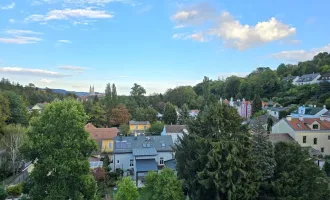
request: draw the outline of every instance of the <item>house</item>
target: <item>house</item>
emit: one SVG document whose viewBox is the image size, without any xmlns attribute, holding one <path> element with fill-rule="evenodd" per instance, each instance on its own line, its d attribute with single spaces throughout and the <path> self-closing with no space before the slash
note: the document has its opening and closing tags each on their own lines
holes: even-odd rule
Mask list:
<svg viewBox="0 0 330 200">
<path fill-rule="evenodd" d="M 122 136 L 118 136 L 114 138 L 115 143 L 114 152 L 114 162 L 111 168 L 115 171 L 117 169 L 122 169 L 125 176 L 131 176 L 132 179 L 135 180 L 138 187 L 142 187 L 144 184 L 144 178 L 149 171 L 157 171 L 163 168 L 166 161 L 173 159 L 173 152 L 172 148 L 173 144 L 171 136 L 166 135 L 164 136 L 130 136 L 126 137 Z"/>
<path fill-rule="evenodd" d="M 95 139 L 98 145 L 98 153 L 112 153 L 113 151 L 114 143 L 113 139 L 117 136 L 118 132 L 118 128 L 97 128 L 91 123 L 87 123 L 89 124 L 85 125 L 85 130 L 90 133 L 90 138 Z"/>
<path fill-rule="evenodd" d="M 299 106 L 298 109 L 291 113 L 291 115 L 293 118 L 297 118 L 302 116 L 304 118 L 312 118 L 319 117 L 324 114 L 328 112 L 328 111 L 325 106 L 321 107 L 311 106 L 306 107 L 304 106 Z"/>
<path fill-rule="evenodd" d="M 295 85 L 301 85 L 310 84 L 314 84 L 319 82 L 319 80 L 318 79 L 322 76 L 318 73 L 313 73 L 311 74 L 307 74 L 303 75 L 300 77 L 294 82 L 292 83 Z"/>
<path fill-rule="evenodd" d="M 190 110 L 189 112 L 189 116 L 192 118 L 196 118 L 200 111 L 201 110 Z"/>
<path fill-rule="evenodd" d="M 183 137 L 183 133 L 184 133 L 188 134 L 187 127 L 184 125 L 165 125 L 161 134 L 162 135 L 169 135 L 173 138 L 172 139 L 174 145 L 177 141 L 178 143 L 178 139 L 179 137 L 181 138 Z"/>
<path fill-rule="evenodd" d="M 251 119 L 248 123 L 248 127 L 249 127 L 252 133 L 254 133 L 259 131 L 261 130 L 258 130 L 260 125 L 258 124 L 260 123 L 266 133 L 268 125 L 268 119 L 270 118 L 273 122 L 273 124 L 277 123 L 278 121 L 279 120 L 274 117 L 267 115 L 262 115 Z"/>
<path fill-rule="evenodd" d="M 38 103 L 31 108 L 30 111 L 36 111 L 40 113 L 41 113 L 43 109 L 44 109 L 47 104 L 48 106 L 48 103 L 46 102 L 42 103 Z"/>
<path fill-rule="evenodd" d="M 282 80 L 282 81 L 287 82 L 292 82 L 293 84 L 296 83 L 296 82 L 299 78 L 299 76 L 287 76 L 289 77 L 284 77 Z"/>
<path fill-rule="evenodd" d="M 148 121 L 129 121 L 130 132 L 133 133 L 144 133 L 146 130 L 150 128 L 150 122 Z"/>
<path fill-rule="evenodd" d="M 288 108 L 284 107 L 272 107 L 268 109 L 267 108 L 267 113 L 271 116 L 277 119 L 279 119 L 279 113 L 282 111 L 288 111 Z"/>
<path fill-rule="evenodd" d="M 229 102 L 226 98 L 223 102 L 224 103 L 227 105 L 228 105 L 237 109 L 238 114 L 243 118 L 246 119 L 250 119 L 250 118 L 252 115 L 252 103 L 249 101 L 247 101 L 243 98 L 242 102 L 239 98 L 237 101 L 232 100 L 234 99 L 232 97 Z M 219 100 L 222 101 L 222 99 Z"/>
<path fill-rule="evenodd" d="M 175 171 L 176 171 L 176 160 L 175 159 L 172 159 L 168 160 L 164 162 L 165 166 L 166 167 L 171 169 Z"/>
<path fill-rule="evenodd" d="M 327 81 L 325 82 L 330 82 L 330 72 L 322 74 L 318 80 L 320 82 Z"/>
<path fill-rule="evenodd" d="M 276 133 L 277 134 L 288 134 L 303 147 L 310 147 L 321 152 L 322 153 L 328 155 L 330 154 L 330 121 L 326 121 L 324 117 L 307 118 L 302 117 L 294 118 L 290 115 L 282 119 L 272 127 L 272 134 Z"/>
<path fill-rule="evenodd" d="M 273 134 L 268 134 L 268 140 L 273 144 L 275 144 L 279 142 L 294 142 L 294 140 L 288 133 L 284 133 L 280 134 L 272 133 Z"/>
</svg>

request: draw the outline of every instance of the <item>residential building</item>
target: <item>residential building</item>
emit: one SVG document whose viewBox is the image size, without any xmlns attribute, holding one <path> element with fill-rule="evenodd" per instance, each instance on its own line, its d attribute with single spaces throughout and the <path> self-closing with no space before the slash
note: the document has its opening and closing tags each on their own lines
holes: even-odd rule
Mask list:
<svg viewBox="0 0 330 200">
<path fill-rule="evenodd" d="M 184 133 L 188 134 L 187 127 L 184 125 L 165 125 L 161 134 L 162 135 L 170 135 L 172 138 L 173 144 L 177 142 L 179 137 L 182 138 Z"/>
<path fill-rule="evenodd" d="M 85 130 L 90 133 L 90 138 L 95 139 L 98 145 L 98 152 L 96 153 L 111 153 L 113 152 L 114 144 L 114 137 L 116 137 L 118 133 L 118 128 L 97 128 L 91 123 L 87 123 L 89 124 L 85 125 Z"/>
<path fill-rule="evenodd" d="M 115 143 L 114 156 L 114 160 L 112 168 L 113 170 L 120 169 L 124 170 L 124 176 L 131 176 L 132 179 L 135 180 L 138 187 L 142 187 L 144 184 L 144 178 L 146 174 L 150 171 L 155 171 L 157 172 L 164 167 L 166 161 L 173 159 L 173 152 L 172 148 L 173 144 L 171 136 L 166 135 L 164 136 L 132 136 L 126 137 L 122 136 L 118 136 L 114 138 Z"/>
<path fill-rule="evenodd" d="M 259 123 L 260 123 L 264 130 L 262 130 L 266 132 L 268 127 L 268 119 L 270 118 L 273 122 L 273 124 L 277 123 L 279 121 L 275 117 L 268 115 L 265 114 L 254 118 L 249 121 L 248 124 L 249 127 L 251 132 L 254 133 L 256 133 L 260 131 L 259 128 Z"/>
<path fill-rule="evenodd" d="M 31 108 L 30 111 L 36 111 L 40 113 L 41 113 L 43 109 L 44 109 L 47 104 L 48 106 L 48 103 L 46 102 L 42 103 L 38 103 Z"/>
<path fill-rule="evenodd" d="M 278 133 L 280 134 L 273 133 L 272 134 L 268 134 L 268 140 L 273 144 L 275 144 L 279 142 L 294 142 L 294 139 L 287 133 L 282 133 L 284 134 Z"/>
<path fill-rule="evenodd" d="M 330 122 L 323 117 L 307 118 L 302 117 L 294 118 L 290 115 L 282 119 L 272 127 L 272 134 L 276 133 L 277 134 L 288 134 L 303 147 L 310 147 L 323 153 L 323 154 L 330 155 Z"/>
<path fill-rule="evenodd" d="M 288 108 L 284 107 L 271 107 L 267 109 L 267 113 L 271 116 L 277 119 L 279 119 L 279 113 L 282 111 L 288 111 Z"/>
<path fill-rule="evenodd" d="M 306 107 L 304 106 L 299 106 L 298 109 L 291 113 L 291 116 L 294 118 L 302 117 L 305 118 L 312 118 L 319 117 L 324 114 L 328 112 L 328 111 L 325 106 L 321 107 L 311 106 Z"/>
<path fill-rule="evenodd" d="M 311 73 L 313 74 L 308 74 L 302 75 L 299 79 L 292 83 L 295 85 L 301 85 L 310 84 L 314 84 L 319 82 L 319 80 L 318 79 L 322 76 L 318 73 Z"/>
<path fill-rule="evenodd" d="M 242 102 L 239 98 L 237 101 L 232 100 L 234 99 L 232 97 L 229 102 L 226 98 L 223 102 L 224 103 L 228 105 L 237 109 L 239 115 L 243 118 L 249 120 L 252 115 L 253 110 L 252 109 L 252 103 L 249 101 L 247 101 L 243 98 Z M 222 101 L 222 99 L 219 100 Z"/>
<path fill-rule="evenodd" d="M 145 133 L 146 130 L 150 128 L 150 122 L 148 121 L 129 121 L 130 132 L 133 133 Z"/>
<path fill-rule="evenodd" d="M 330 82 L 330 72 L 322 74 L 321 74 L 320 78 L 317 80 L 320 82 L 327 81 L 325 82 Z"/>
<path fill-rule="evenodd" d="M 282 80 L 282 81 L 289 82 L 291 81 L 294 85 L 299 78 L 299 76 L 287 76 L 289 77 L 284 77 Z"/>
</svg>

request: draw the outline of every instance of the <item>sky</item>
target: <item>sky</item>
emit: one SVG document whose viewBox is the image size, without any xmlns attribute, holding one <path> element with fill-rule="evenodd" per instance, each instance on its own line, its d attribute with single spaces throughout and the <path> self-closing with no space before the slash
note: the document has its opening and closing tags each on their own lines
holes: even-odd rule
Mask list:
<svg viewBox="0 0 330 200">
<path fill-rule="evenodd" d="M 149 94 L 156 92 L 164 92 L 168 89 L 181 85 L 194 85 L 207 76 L 212 79 L 225 78 L 231 75 L 245 76 L 258 67 L 269 67 L 275 70 L 280 63 L 294 63 L 311 59 L 319 52 L 330 52 L 330 24 L 328 17 L 329 0 L 310 1 L 306 0 L 252 0 L 248 1 L 222 0 L 199 1 L 195 0 L 23 0 L 0 0 L 0 76 L 25 85 L 32 83 L 39 87 L 45 87 L 87 92 L 90 85 L 94 85 L 96 92 L 103 92 L 107 83 L 115 83 L 119 94 L 128 94 L 134 83 L 142 85 Z"/>
</svg>

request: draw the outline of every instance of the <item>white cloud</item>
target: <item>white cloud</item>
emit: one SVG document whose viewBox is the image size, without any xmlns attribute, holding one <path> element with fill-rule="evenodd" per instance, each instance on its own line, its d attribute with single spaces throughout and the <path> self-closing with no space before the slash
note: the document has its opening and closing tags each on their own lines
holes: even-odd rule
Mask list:
<svg viewBox="0 0 330 200">
<path fill-rule="evenodd" d="M 85 70 L 86 69 L 88 68 L 76 66 L 67 65 L 63 65 L 65 66 L 58 66 L 57 68 L 59 69 L 71 71 L 76 71 L 81 72 Z"/>
<path fill-rule="evenodd" d="M 13 24 L 14 22 L 15 24 L 15 19 L 9 19 L 9 23 Z"/>
<path fill-rule="evenodd" d="M 177 25 L 173 27 L 173 29 L 177 29 L 184 28 L 186 26 L 184 25 Z"/>
<path fill-rule="evenodd" d="M 16 4 L 14 2 L 10 4 L 5 6 L 0 6 L 0 9 L 5 10 L 13 9 L 14 8 Z"/>
<path fill-rule="evenodd" d="M 61 43 L 65 43 L 68 44 L 73 43 L 69 40 L 58 40 L 57 42 Z"/>
<path fill-rule="evenodd" d="M 129 4 L 133 6 L 137 5 L 136 4 L 133 0 L 36 0 L 32 2 L 32 5 L 36 6 L 41 5 L 46 3 L 50 4 L 58 2 L 61 2 L 67 4 L 71 4 L 82 5 L 86 4 L 103 6 L 109 3 L 117 3 L 115 2 L 121 3 L 125 3 Z"/>
<path fill-rule="evenodd" d="M 4 31 L 5 35 L 6 34 L 11 36 L 0 37 L 0 43 L 15 44 L 27 44 L 36 43 L 42 40 L 41 38 L 36 36 L 37 35 L 41 35 L 42 33 L 29 30 L 23 30 L 9 29 Z"/>
<path fill-rule="evenodd" d="M 49 12 L 45 15 L 41 15 L 37 14 L 31 15 L 26 18 L 25 17 L 25 21 L 34 21 L 38 22 L 54 20 L 68 20 L 73 18 L 78 19 L 88 18 L 89 19 L 99 19 L 112 18 L 113 14 L 106 12 L 108 11 L 100 10 L 94 10 L 90 8 L 85 8 L 87 9 L 71 9 L 57 10 L 53 10 Z"/>
<path fill-rule="evenodd" d="M 202 33 L 195 33 L 193 34 L 192 34 L 188 36 L 186 36 L 190 39 L 201 42 L 205 42 L 206 41 Z"/>
<path fill-rule="evenodd" d="M 151 9 L 152 11 L 153 6 L 151 5 L 147 5 L 145 6 L 144 6 L 140 8 L 137 10 L 137 14 L 142 14 L 150 11 Z"/>
<path fill-rule="evenodd" d="M 326 52 L 330 52 L 330 44 L 327 45 L 322 47 L 316 48 L 311 49 L 307 51 L 305 50 L 299 50 L 287 51 L 283 51 L 273 54 L 271 54 L 271 57 L 281 60 L 297 62 L 300 61 L 304 61 L 313 59 L 313 57 L 319 53 Z"/>
<path fill-rule="evenodd" d="M 64 74 L 56 72 L 40 69 L 21 68 L 17 67 L 2 67 L 1 69 L 0 67 L 0 72 L 10 74 L 20 75 L 25 76 L 29 76 L 46 77 L 61 78 L 71 76 L 71 75 Z"/>
<path fill-rule="evenodd" d="M 229 12 L 225 11 L 218 14 L 208 4 L 204 3 L 195 5 L 189 8 L 183 9 L 174 14 L 171 18 L 177 25 L 179 27 L 189 25 L 203 25 L 210 28 L 206 28 L 207 30 L 199 31 L 211 36 L 215 36 L 223 42 L 225 46 L 235 48 L 239 50 L 243 50 L 260 45 L 289 37 L 296 34 L 296 28 L 289 25 L 285 24 L 273 17 L 266 21 L 257 22 L 255 25 L 247 25 L 243 24 L 232 16 Z M 191 39 L 202 41 L 204 37 L 200 35 L 192 34 Z"/>
<path fill-rule="evenodd" d="M 39 82 L 44 83 L 53 83 L 55 81 L 47 79 L 46 79 L 43 79 L 39 80 Z"/>
</svg>

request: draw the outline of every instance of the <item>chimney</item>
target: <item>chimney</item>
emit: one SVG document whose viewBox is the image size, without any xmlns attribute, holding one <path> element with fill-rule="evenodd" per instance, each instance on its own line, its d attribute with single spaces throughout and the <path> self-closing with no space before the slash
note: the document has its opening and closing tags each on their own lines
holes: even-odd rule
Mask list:
<svg viewBox="0 0 330 200">
<path fill-rule="evenodd" d="M 288 120 L 286 121 L 291 121 L 292 119 L 291 115 L 287 115 L 286 119 Z"/>
<path fill-rule="evenodd" d="M 317 105 L 314 105 L 314 109 L 316 106 Z"/>
<path fill-rule="evenodd" d="M 299 119 L 302 123 L 304 120 L 303 116 L 299 116 Z"/>
<path fill-rule="evenodd" d="M 325 119 L 324 115 L 321 115 L 320 118 L 321 121 L 324 121 Z"/>
<path fill-rule="evenodd" d="M 326 109 L 326 105 L 323 105 L 323 108 Z"/>
</svg>

